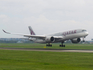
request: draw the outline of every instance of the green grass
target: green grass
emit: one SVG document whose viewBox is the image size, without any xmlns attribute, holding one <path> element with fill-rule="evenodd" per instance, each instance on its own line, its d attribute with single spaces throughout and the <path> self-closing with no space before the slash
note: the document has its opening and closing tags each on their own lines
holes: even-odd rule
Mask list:
<svg viewBox="0 0 93 70">
<path fill-rule="evenodd" d="M 66 44 L 65 43 L 66 47 L 59 47 L 59 44 L 52 44 L 52 47 L 45 47 L 48 48 L 61 49 L 88 49 L 93 50 L 93 44 Z M 6 43 L 8 44 L 4 43 L 2 44 L 1 42 L 0 47 L 11 47 L 24 48 L 44 48 L 45 46 L 45 44 L 38 44 L 34 43 L 36 44 L 32 44 L 24 43 L 26 44 L 22 43 L 20 44 L 12 43 L 14 44 Z"/>
<path fill-rule="evenodd" d="M 93 70 L 93 53 L 75 53 L 59 52 L 44 52 L 28 51 L 18 51 L 4 50 L 0 50 L 0 70 Z"/>
<path fill-rule="evenodd" d="M 43 52 L 39 51 L 24 51 L 20 50 L 22 51 L 14 50 L 0 50 L 0 70 L 93 70 L 93 53 L 79 53 L 71 52 L 73 53 L 69 52 L 45 52 L 41 51 Z M 92 49 L 93 51 L 93 44 L 66 44 L 66 47 L 64 48 L 65 47 L 61 47 L 57 46 L 60 44 L 53 44 L 53 47 L 46 47 L 49 48 L 62 49 Z M 22 48 L 44 48 L 45 44 L 0 44 L 0 47 L 15 47 L 19 48 L 17 47 Z"/>
</svg>

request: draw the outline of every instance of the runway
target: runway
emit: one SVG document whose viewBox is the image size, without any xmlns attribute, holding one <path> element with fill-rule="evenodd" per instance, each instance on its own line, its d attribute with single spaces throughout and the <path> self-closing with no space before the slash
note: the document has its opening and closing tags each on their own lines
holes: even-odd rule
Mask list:
<svg viewBox="0 0 93 70">
<path fill-rule="evenodd" d="M 93 53 L 93 50 L 83 50 L 71 49 L 58 49 L 46 48 L 12 48 L 0 47 L 1 50 L 16 50 L 29 51 L 43 51 L 56 52 L 82 52 Z"/>
</svg>

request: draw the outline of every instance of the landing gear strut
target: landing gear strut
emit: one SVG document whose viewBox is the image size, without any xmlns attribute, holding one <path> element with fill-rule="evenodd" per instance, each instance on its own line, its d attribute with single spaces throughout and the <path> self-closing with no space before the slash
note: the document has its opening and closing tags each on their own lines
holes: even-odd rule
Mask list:
<svg viewBox="0 0 93 70">
<path fill-rule="evenodd" d="M 85 42 L 84 38 L 86 37 L 83 37 L 83 42 Z"/>
<path fill-rule="evenodd" d="M 63 45 L 64 41 L 62 41 L 60 46 L 59 44 L 60 47 L 65 47 L 65 45 Z"/>
<path fill-rule="evenodd" d="M 45 44 L 47 45 L 45 46 L 52 47 L 52 44 L 48 43 L 49 44 Z"/>
</svg>

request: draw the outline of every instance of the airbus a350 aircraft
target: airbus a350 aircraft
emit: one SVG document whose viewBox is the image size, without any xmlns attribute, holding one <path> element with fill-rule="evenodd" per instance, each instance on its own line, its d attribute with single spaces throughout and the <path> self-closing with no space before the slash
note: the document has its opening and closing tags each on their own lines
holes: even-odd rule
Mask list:
<svg viewBox="0 0 93 70">
<path fill-rule="evenodd" d="M 82 40 L 79 38 L 85 38 L 88 34 L 88 32 L 84 29 L 77 29 L 68 31 L 55 33 L 46 35 L 36 35 L 32 28 L 29 26 L 30 34 L 32 35 L 27 35 L 23 34 L 25 35 L 19 34 L 15 34 L 17 35 L 21 35 L 25 37 L 28 37 L 30 41 L 33 41 L 37 43 L 47 43 L 46 46 L 52 46 L 51 43 L 54 43 L 61 42 L 61 45 L 58 46 L 62 47 L 65 47 L 65 45 L 63 45 L 64 41 L 69 40 L 71 40 L 73 44 L 74 43 L 78 43 Z M 4 29 L 3 31 L 8 34 L 12 34 L 13 33 L 6 32 Z M 83 41 L 84 41 L 84 40 L 83 39 Z"/>
</svg>

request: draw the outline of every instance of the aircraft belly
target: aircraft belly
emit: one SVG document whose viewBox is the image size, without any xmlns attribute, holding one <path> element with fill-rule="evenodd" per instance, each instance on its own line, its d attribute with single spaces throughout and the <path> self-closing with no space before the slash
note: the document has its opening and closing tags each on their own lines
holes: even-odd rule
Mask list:
<svg viewBox="0 0 93 70">
<path fill-rule="evenodd" d="M 41 39 L 37 39 L 37 40 L 33 42 L 40 43 L 47 43 L 45 41 Z"/>
</svg>

